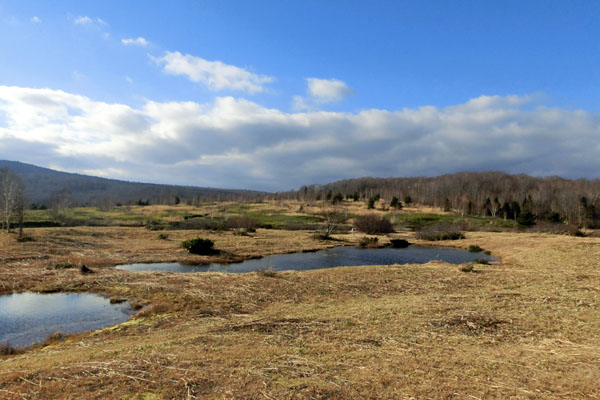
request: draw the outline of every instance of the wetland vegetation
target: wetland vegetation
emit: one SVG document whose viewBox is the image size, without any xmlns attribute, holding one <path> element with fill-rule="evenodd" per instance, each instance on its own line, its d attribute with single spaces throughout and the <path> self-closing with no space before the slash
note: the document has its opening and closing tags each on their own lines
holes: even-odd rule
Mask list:
<svg viewBox="0 0 600 400">
<path fill-rule="evenodd" d="M 600 240 L 592 229 L 583 230 L 584 237 L 509 226 L 493 217 L 464 216 L 413 203 L 396 210 L 368 209 L 366 203 L 343 200 L 334 205 L 325 201 L 267 200 L 259 202 L 208 202 L 201 205 L 123 206 L 104 211 L 92 208 L 68 209 L 63 226 L 25 228 L 29 241 L 17 241 L 15 232 L 0 235 L 0 293 L 31 292 L 93 293 L 130 301 L 136 312 L 130 320 L 105 329 L 68 335 L 61 341 L 42 343 L 20 353 L 0 356 L 0 389 L 4 398 L 52 398 L 67 393 L 73 398 L 340 398 L 444 398 L 453 397 L 504 398 L 592 398 L 598 396 L 600 333 Z M 367 251 L 354 248 L 365 238 L 384 248 L 372 251 L 404 251 L 434 244 L 460 249 L 474 258 L 457 266 L 443 262 L 283 271 L 268 267 L 244 274 L 213 272 L 198 274 L 174 274 L 162 271 L 144 273 L 113 269 L 118 264 L 165 262 L 207 266 L 292 253 L 308 256 L 343 245 L 344 251 Z M 394 230 L 390 233 L 364 234 L 353 223 L 358 216 L 371 214 L 388 219 Z M 450 225 L 464 237 L 432 242 L 418 236 L 419 230 Z M 205 255 L 189 253 L 180 243 L 197 237 L 211 240 L 217 252 Z M 25 221 L 46 220 L 45 210 L 26 210 Z M 468 249 L 489 252 L 502 262 L 486 264 L 487 257 Z M 330 212 L 341 214 L 341 218 L 330 219 Z M 94 273 L 81 273 L 82 264 Z M 329 229 L 328 241 L 320 238 Z"/>
</svg>

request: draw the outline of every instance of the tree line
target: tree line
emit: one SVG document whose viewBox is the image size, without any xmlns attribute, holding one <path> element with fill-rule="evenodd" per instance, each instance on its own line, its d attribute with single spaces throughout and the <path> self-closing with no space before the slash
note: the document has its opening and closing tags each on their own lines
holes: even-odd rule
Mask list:
<svg viewBox="0 0 600 400">
<path fill-rule="evenodd" d="M 526 216 L 538 221 L 563 222 L 586 228 L 600 227 L 600 180 L 579 179 L 571 180 L 558 177 L 539 178 L 522 174 L 516 175 L 493 171 L 491 172 L 464 172 L 433 177 L 395 178 L 376 178 L 368 177 L 342 180 L 324 185 L 303 186 L 298 190 L 278 194 L 281 199 L 296 199 L 302 201 L 327 200 L 342 197 L 351 201 L 364 201 L 368 203 L 380 198 L 390 203 L 396 197 L 393 207 L 398 208 L 398 199 L 403 199 L 457 213 L 463 216 L 468 215 L 488 216 L 509 219 L 515 219 Z"/>
</svg>

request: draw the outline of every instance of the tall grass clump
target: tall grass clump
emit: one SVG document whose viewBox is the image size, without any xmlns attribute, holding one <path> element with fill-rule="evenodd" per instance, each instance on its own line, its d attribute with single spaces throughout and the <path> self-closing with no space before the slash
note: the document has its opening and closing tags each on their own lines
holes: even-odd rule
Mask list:
<svg viewBox="0 0 600 400">
<path fill-rule="evenodd" d="M 378 237 L 362 237 L 359 241 L 358 243 L 358 247 L 365 248 L 375 248 L 379 247 L 378 241 Z"/>
</svg>

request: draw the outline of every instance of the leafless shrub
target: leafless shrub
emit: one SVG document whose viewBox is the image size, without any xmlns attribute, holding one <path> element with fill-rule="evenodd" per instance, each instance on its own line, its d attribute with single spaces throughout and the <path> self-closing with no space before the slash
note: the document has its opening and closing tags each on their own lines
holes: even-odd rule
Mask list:
<svg viewBox="0 0 600 400">
<path fill-rule="evenodd" d="M 393 227 L 390 221 L 385 217 L 381 217 L 377 215 L 373 214 L 366 214 L 368 215 L 359 216 L 355 218 L 354 224 L 355 228 L 367 234 L 384 234 L 393 232 Z"/>
<path fill-rule="evenodd" d="M 322 234 L 323 238 L 329 238 L 332 233 L 336 230 L 339 225 L 345 222 L 347 218 L 347 214 L 335 210 L 333 211 L 329 211 L 322 214 L 324 218 L 325 222 L 325 226 Z"/>
<path fill-rule="evenodd" d="M 431 241 L 452 240 L 457 240 L 465 238 L 464 234 L 455 226 L 451 224 L 437 224 L 424 228 L 416 233 L 415 237 L 419 239 Z"/>
</svg>

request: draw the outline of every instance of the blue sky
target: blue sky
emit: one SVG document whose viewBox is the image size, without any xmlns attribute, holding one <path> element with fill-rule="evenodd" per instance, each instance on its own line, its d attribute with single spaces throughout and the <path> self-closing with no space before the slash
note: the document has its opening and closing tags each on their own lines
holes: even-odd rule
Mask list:
<svg viewBox="0 0 600 400">
<path fill-rule="evenodd" d="M 600 75 L 600 3 L 593 1 L 217 1 L 161 2 L 139 1 L 11 1 L 0 2 L 0 156 L 63 170 L 125 179 L 196 185 L 284 190 L 306 184 L 366 175 L 381 176 L 433 175 L 457 171 L 498 169 L 510 172 L 573 177 L 598 177 L 600 153 L 599 111 Z"/>
</svg>

